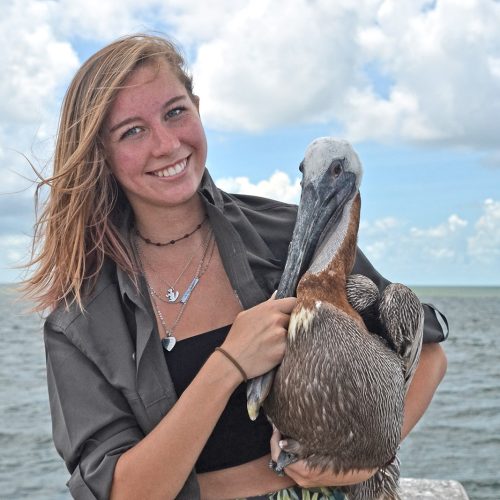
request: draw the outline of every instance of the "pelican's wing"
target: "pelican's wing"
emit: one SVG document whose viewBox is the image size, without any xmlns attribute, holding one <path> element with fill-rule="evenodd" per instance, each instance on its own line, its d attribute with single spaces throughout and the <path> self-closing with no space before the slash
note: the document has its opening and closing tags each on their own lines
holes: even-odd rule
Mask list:
<svg viewBox="0 0 500 500">
<path fill-rule="evenodd" d="M 421 313 L 416 319 L 416 331 L 414 339 L 407 350 L 403 359 L 404 364 L 405 386 L 406 392 L 407 392 L 412 379 L 417 367 L 419 361 L 423 338 L 424 314 L 422 307 Z"/>
<path fill-rule="evenodd" d="M 394 283 L 387 286 L 382 295 L 379 309 L 380 319 L 386 331 L 387 337 L 402 360 L 405 380 L 405 385 L 407 390 L 418 364 L 422 344 L 423 334 L 424 312 L 420 301 L 411 289 L 399 283 Z"/>
</svg>

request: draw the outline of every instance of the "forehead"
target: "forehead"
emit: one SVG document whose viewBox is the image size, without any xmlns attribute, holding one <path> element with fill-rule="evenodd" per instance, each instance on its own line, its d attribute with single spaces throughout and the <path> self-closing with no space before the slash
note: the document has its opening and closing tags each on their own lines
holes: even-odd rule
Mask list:
<svg viewBox="0 0 500 500">
<path fill-rule="evenodd" d="M 175 73 L 167 62 L 163 60 L 155 60 L 144 64 L 135 69 L 125 81 L 122 88 L 118 91 L 109 111 L 108 120 L 119 119 L 124 114 L 146 111 L 155 107 L 161 106 L 169 99 L 174 96 L 188 94 Z"/>
</svg>

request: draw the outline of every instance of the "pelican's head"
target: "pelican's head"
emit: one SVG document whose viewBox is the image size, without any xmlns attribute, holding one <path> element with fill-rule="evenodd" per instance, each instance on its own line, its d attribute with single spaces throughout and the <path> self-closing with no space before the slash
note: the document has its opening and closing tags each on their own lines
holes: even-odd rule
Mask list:
<svg viewBox="0 0 500 500">
<path fill-rule="evenodd" d="M 339 183 L 348 178 L 353 178 L 355 183 L 356 189 L 359 189 L 362 176 L 362 167 L 359 158 L 348 141 L 331 137 L 322 137 L 314 140 L 307 148 L 304 159 L 300 165 L 299 169 L 303 174 L 302 186 L 303 192 L 311 186 L 316 189 L 319 195 L 323 194 L 325 190 L 331 191 L 336 188 Z"/>
<path fill-rule="evenodd" d="M 299 168 L 303 175 L 301 199 L 286 266 L 280 284 L 277 296 L 283 296 L 294 295 L 298 280 L 309 266 L 316 247 L 321 237 L 327 228 L 331 231 L 333 225 L 337 224 L 348 201 L 353 199 L 358 192 L 362 176 L 362 168 L 358 157 L 352 147 L 347 141 L 329 137 L 322 137 L 313 141 L 306 150 L 304 159 L 301 163 Z"/>
</svg>

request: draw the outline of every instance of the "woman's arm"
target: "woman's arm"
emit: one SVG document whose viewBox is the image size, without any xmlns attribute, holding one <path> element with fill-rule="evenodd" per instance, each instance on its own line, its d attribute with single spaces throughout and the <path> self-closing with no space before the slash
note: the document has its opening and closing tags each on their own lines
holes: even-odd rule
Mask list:
<svg viewBox="0 0 500 500">
<path fill-rule="evenodd" d="M 443 349 L 440 344 L 423 344 L 419 362 L 405 399 L 405 407 L 403 424 L 402 429 L 402 440 L 406 437 L 423 415 L 429 405 L 438 386 L 442 380 L 446 372 L 447 366 L 447 360 Z"/>
<path fill-rule="evenodd" d="M 120 456 L 116 465 L 112 484 L 111 499 L 154 499 L 175 498 L 185 482 L 233 391 L 242 380 L 241 374 L 225 356 L 216 352 L 211 355 L 205 364 L 174 406 L 153 430 L 138 443 Z M 238 315 L 223 346 L 241 365 L 249 378 L 265 373 L 281 361 L 284 353 L 286 333 L 290 314 L 295 303 L 294 297 L 280 300 L 271 299 Z"/>
<path fill-rule="evenodd" d="M 195 378 L 169 412 L 152 431 L 133 447 L 120 456 L 115 468 L 110 499 L 156 499 L 175 498 L 185 482 L 226 404 L 231 394 L 241 381 L 241 375 L 218 354 L 212 354 Z"/>
<path fill-rule="evenodd" d="M 445 354 L 440 344 L 423 344 L 419 362 L 405 399 L 404 419 L 402 429 L 402 439 L 404 439 L 426 411 L 439 384 L 443 378 L 446 371 L 447 363 Z M 375 473 L 377 469 L 369 470 L 351 471 L 337 475 L 327 471 L 321 473 L 306 467 L 305 462 L 302 460 L 285 467 L 286 474 L 302 487 L 329 486 L 342 486 L 366 481 Z M 277 460 L 280 451 L 279 444 L 280 436 L 278 432 L 274 432 L 271 441 L 271 451 L 273 459 Z"/>
</svg>

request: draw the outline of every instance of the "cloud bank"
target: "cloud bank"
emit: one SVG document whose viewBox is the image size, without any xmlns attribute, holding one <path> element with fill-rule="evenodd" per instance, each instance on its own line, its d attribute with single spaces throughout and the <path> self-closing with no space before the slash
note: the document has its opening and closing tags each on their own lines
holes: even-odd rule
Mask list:
<svg viewBox="0 0 500 500">
<path fill-rule="evenodd" d="M 255 131 L 291 123 L 336 122 L 350 140 L 397 140 L 485 148 L 498 148 L 497 128 L 492 123 L 500 124 L 500 2 L 476 0 L 457 2 L 450 0 L 429 1 L 407 0 L 344 2 L 293 0 L 287 3 L 267 1 L 248 2 L 246 8 L 235 11 L 212 38 L 201 43 L 194 66 L 195 81 L 204 101 L 204 116 L 210 125 L 217 128 Z"/>
</svg>

